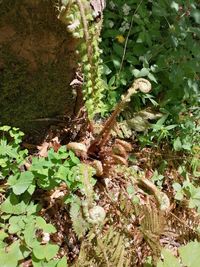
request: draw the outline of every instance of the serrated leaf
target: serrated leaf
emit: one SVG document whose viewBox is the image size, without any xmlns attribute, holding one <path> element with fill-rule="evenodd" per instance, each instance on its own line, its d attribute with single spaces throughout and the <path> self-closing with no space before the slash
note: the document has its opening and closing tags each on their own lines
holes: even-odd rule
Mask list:
<svg viewBox="0 0 200 267">
<path fill-rule="evenodd" d="M 16 214 L 16 215 L 25 213 L 26 212 L 27 204 L 23 201 L 19 201 L 16 195 L 12 194 L 8 196 L 6 200 L 2 203 L 0 207 L 1 211 L 10 214 Z"/>
<path fill-rule="evenodd" d="M 12 188 L 14 193 L 17 195 L 19 195 L 25 192 L 32 183 L 34 179 L 34 176 L 32 172 L 28 171 L 24 172 L 22 172 L 19 177 L 15 176 L 13 177 L 16 179 L 10 179 L 8 180 L 8 184 L 11 185 Z"/>
<path fill-rule="evenodd" d="M 12 158 L 16 158 L 14 159 L 18 158 L 18 153 L 16 149 L 9 145 L 5 144 L 2 145 L 1 143 L 0 148 L 0 154 L 3 155 L 7 155 Z"/>
<path fill-rule="evenodd" d="M 79 238 L 82 237 L 89 228 L 89 225 L 84 219 L 81 212 L 81 202 L 79 198 L 76 198 L 71 204 L 70 212 L 70 216 L 72 220 L 72 222 L 73 228 L 76 234 Z"/>
</svg>

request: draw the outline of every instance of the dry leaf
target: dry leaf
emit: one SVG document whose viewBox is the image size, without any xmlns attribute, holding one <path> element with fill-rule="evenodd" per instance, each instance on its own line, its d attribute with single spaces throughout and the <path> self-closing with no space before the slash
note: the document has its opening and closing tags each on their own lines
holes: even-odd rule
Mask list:
<svg viewBox="0 0 200 267">
<path fill-rule="evenodd" d="M 37 146 L 37 148 L 39 151 L 38 150 L 38 155 L 41 157 L 47 157 L 48 153 L 49 143 L 48 142 L 44 142 L 41 146 Z"/>
</svg>

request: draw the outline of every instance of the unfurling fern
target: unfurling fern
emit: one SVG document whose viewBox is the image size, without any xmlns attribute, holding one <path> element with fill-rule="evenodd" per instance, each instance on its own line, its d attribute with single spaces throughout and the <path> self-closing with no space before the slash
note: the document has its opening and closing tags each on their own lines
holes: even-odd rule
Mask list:
<svg viewBox="0 0 200 267">
<path fill-rule="evenodd" d="M 83 83 L 83 96 L 85 101 L 85 105 L 87 109 L 89 119 L 93 118 L 96 113 L 101 113 L 104 106 L 102 100 L 103 96 L 103 92 L 105 88 L 103 81 L 101 77 L 103 68 L 102 64 L 101 55 L 101 51 L 99 47 L 99 44 L 101 40 L 100 33 L 102 26 L 102 14 L 99 14 L 101 19 L 96 19 L 96 16 L 90 1 L 86 0 L 72 0 L 68 1 L 63 1 L 63 6 L 59 8 L 59 14 L 58 18 L 67 25 L 67 30 L 71 33 L 73 37 L 79 39 L 78 53 L 80 57 L 80 64 L 82 71 L 84 80 Z"/>
<path fill-rule="evenodd" d="M 83 215 L 81 203 L 81 199 L 77 197 L 76 196 L 71 204 L 70 213 L 70 215 L 72 222 L 73 229 L 77 236 L 80 238 L 85 235 L 86 232 L 90 227 L 89 223 L 86 221 Z"/>
<path fill-rule="evenodd" d="M 95 195 L 93 187 L 95 183 L 94 179 L 93 178 L 93 174 L 95 173 L 94 169 L 90 166 L 86 164 L 80 164 L 76 166 L 75 174 L 78 178 L 78 179 L 81 183 L 80 190 L 82 194 L 82 198 L 78 197 L 79 196 L 74 197 L 73 201 L 71 204 L 70 212 L 70 216 L 72 221 L 73 228 L 78 237 L 80 238 L 85 235 L 86 231 L 92 227 L 94 225 L 101 224 L 104 220 L 106 215 L 104 209 L 96 204 L 94 200 L 95 199 Z"/>
</svg>

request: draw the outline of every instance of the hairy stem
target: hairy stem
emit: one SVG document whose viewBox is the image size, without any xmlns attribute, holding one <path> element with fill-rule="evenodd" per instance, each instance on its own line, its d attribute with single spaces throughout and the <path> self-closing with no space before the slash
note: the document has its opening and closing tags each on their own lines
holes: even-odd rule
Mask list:
<svg viewBox="0 0 200 267">
<path fill-rule="evenodd" d="M 100 147 L 104 146 L 108 139 L 111 131 L 115 125 L 117 116 L 119 115 L 124 108 L 125 104 L 130 101 L 131 96 L 137 93 L 138 89 L 143 92 L 146 93 L 150 91 L 151 90 L 151 86 L 150 82 L 145 79 L 141 79 L 143 78 L 135 80 L 131 87 L 128 90 L 128 91 L 125 96 L 122 96 L 121 100 L 116 106 L 112 114 L 108 120 L 106 121 L 105 125 L 98 138 L 98 146 Z"/>
</svg>

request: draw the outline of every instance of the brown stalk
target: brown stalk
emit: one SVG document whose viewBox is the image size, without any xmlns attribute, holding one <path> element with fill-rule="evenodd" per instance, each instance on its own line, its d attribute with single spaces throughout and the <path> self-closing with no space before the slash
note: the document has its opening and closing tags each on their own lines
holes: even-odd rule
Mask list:
<svg viewBox="0 0 200 267">
<path fill-rule="evenodd" d="M 97 138 L 91 146 L 90 145 L 89 151 L 99 150 L 105 145 L 108 140 L 110 133 L 114 126 L 115 125 L 117 116 L 119 115 L 124 108 L 125 104 L 130 101 L 131 96 L 137 93 L 138 90 L 142 91 L 140 92 L 148 93 L 151 89 L 151 85 L 149 81 L 145 79 L 141 78 L 137 79 L 136 79 L 132 85 L 128 90 L 126 94 L 121 97 L 121 101 L 117 104 L 113 112 L 110 117 L 106 122 L 103 129 L 102 130 Z M 95 145 L 96 147 L 96 148 L 94 147 Z"/>
</svg>

